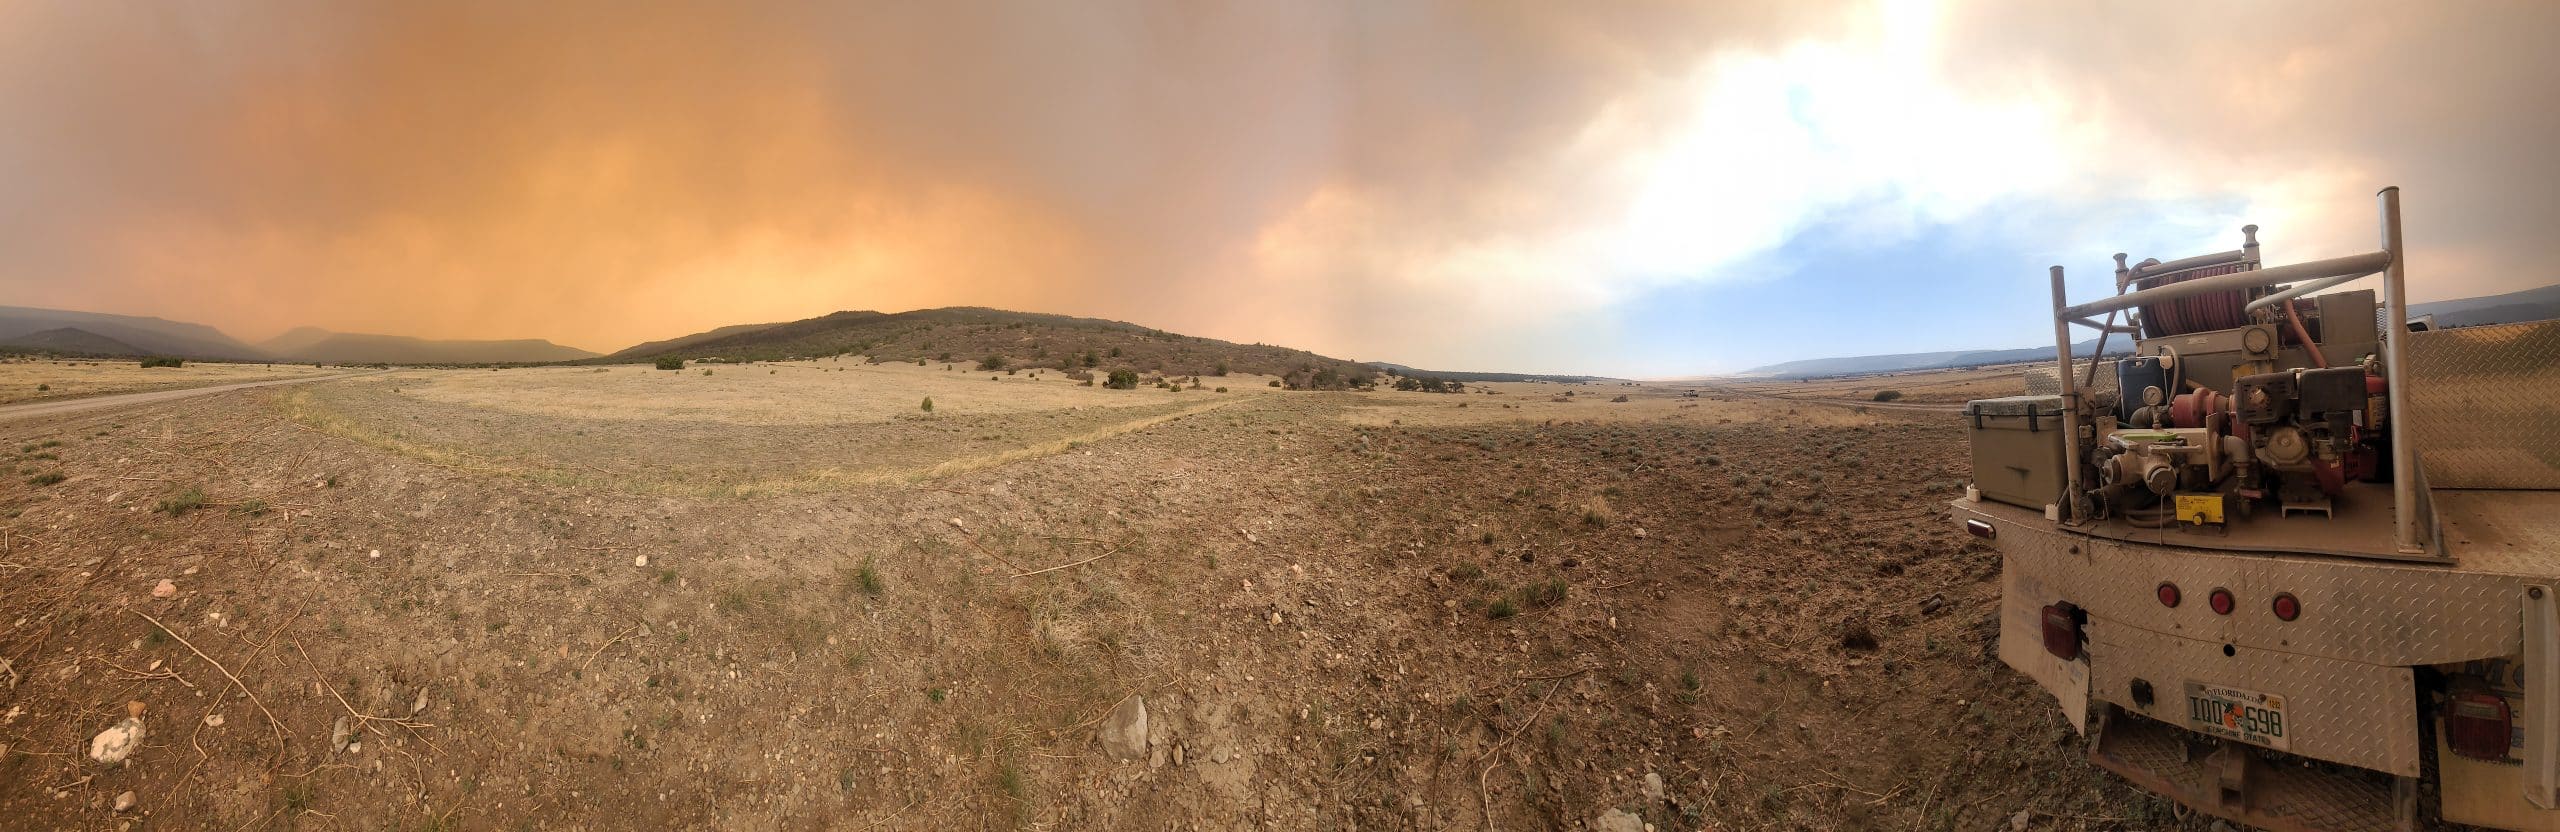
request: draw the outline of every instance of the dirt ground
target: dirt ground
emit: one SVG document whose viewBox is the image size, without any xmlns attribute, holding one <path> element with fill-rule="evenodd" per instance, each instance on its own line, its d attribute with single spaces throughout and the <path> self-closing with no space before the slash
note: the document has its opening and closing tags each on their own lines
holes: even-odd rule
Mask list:
<svg viewBox="0 0 2560 832">
<path fill-rule="evenodd" d="M 2094 771 L 2049 698 L 1992 659 L 1998 560 L 1951 525 L 1944 507 L 1968 478 L 1960 429 L 1945 413 L 1771 401 L 1713 386 L 1499 385 L 1471 394 L 1281 392 L 1239 377 L 1228 391 L 1111 390 L 930 367 L 895 370 L 816 363 L 666 373 L 635 368 L 404 372 L 5 424 L 14 475 L 0 481 L 0 816 L 17 828 L 358 829 L 1587 829 L 1614 809 L 1667 829 L 2009 829 L 2176 828 L 2167 805 Z M 90 741 L 136 707 L 147 732 L 120 766 L 92 762 Z"/>
<path fill-rule="evenodd" d="M 303 365 L 188 363 L 181 367 L 142 368 L 136 360 L 96 360 L 19 357 L 0 359 L 0 405 L 157 390 L 302 377 L 335 372 Z"/>
</svg>

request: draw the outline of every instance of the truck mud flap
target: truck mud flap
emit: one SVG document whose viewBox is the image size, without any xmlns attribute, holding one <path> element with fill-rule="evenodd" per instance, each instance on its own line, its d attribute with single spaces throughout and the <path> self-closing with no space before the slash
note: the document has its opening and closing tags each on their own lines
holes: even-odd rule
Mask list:
<svg viewBox="0 0 2560 832">
<path fill-rule="evenodd" d="M 2416 780 L 2343 767 L 2305 767 L 2296 762 L 2270 762 L 2254 747 L 2212 739 L 2110 706 L 2102 708 L 2090 754 L 2091 762 L 2145 789 L 2167 796 L 2190 808 L 2240 824 L 2280 832 L 2410 832 L 2416 828 Z"/>
</svg>

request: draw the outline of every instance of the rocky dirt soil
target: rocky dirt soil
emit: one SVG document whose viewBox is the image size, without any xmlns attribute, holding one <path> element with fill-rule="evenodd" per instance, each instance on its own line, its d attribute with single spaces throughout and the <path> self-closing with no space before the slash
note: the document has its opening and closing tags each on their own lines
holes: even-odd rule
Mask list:
<svg viewBox="0 0 2560 832">
<path fill-rule="evenodd" d="M 1029 452 L 881 481 L 807 480 L 830 460 L 794 459 L 806 431 L 690 427 L 654 436 L 606 415 L 542 428 L 617 438 L 527 452 L 508 418 L 363 387 L 387 378 L 309 388 L 362 411 L 362 423 L 314 418 L 286 392 L 257 390 L 5 426 L 15 474 L 0 482 L 0 817 L 18 828 L 1465 829 L 2148 829 L 2181 826 L 2165 805 L 2095 771 L 2048 698 L 1992 659 L 1998 562 L 1946 519 L 1967 474 L 1958 424 L 1938 414 L 1809 405 L 1801 416 L 1759 402 L 1640 390 L 1629 404 L 1506 395 L 1296 393 L 1234 397 L 1210 409 L 1128 411 L 1147 422 L 1097 434 L 1086 415 L 979 415 L 960 436 L 1013 433 Z M 747 476 L 817 483 L 742 496 L 567 472 L 702 454 Z M 903 461 L 922 440 L 914 422 L 822 431 L 839 446 L 886 438 Z M 92 741 L 118 726 L 142 729 L 115 765 L 96 761 Z"/>
</svg>

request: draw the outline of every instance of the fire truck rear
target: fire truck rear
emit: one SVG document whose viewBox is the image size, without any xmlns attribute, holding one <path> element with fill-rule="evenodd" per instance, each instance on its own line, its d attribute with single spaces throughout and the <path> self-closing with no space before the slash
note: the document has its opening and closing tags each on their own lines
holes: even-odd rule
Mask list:
<svg viewBox="0 0 2560 832">
<path fill-rule="evenodd" d="M 2003 554 L 2000 658 L 2053 693 L 2098 765 L 2203 812 L 2275 830 L 2411 829 L 2430 819 L 2507 829 L 2560 830 L 2560 515 L 2560 321 L 2435 330 L 2408 318 L 2398 189 L 2379 193 L 2380 250 L 2282 266 L 2264 265 L 2252 225 L 2239 249 L 2166 262 L 2117 263 L 2115 295 L 2075 304 L 2066 298 L 2061 267 L 2051 269 L 2056 360 L 2028 378 L 2028 395 L 1969 403 L 1974 480 L 1954 517 Z M 2113 362 L 2073 360 L 2073 327 L 2132 342 L 2134 355 Z M 2334 290 L 2379 273 L 2382 292 Z"/>
</svg>

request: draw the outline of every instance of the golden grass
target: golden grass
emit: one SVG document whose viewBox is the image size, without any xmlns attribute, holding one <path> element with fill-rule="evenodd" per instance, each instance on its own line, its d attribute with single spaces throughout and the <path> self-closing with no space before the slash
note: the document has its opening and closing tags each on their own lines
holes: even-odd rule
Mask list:
<svg viewBox="0 0 2560 832">
<path fill-rule="evenodd" d="M 59 360 L 17 359 L 0 362 L 0 403 L 17 403 L 300 377 L 340 372 L 301 365 L 190 363 L 178 368 L 141 368 L 136 360 Z"/>
</svg>

